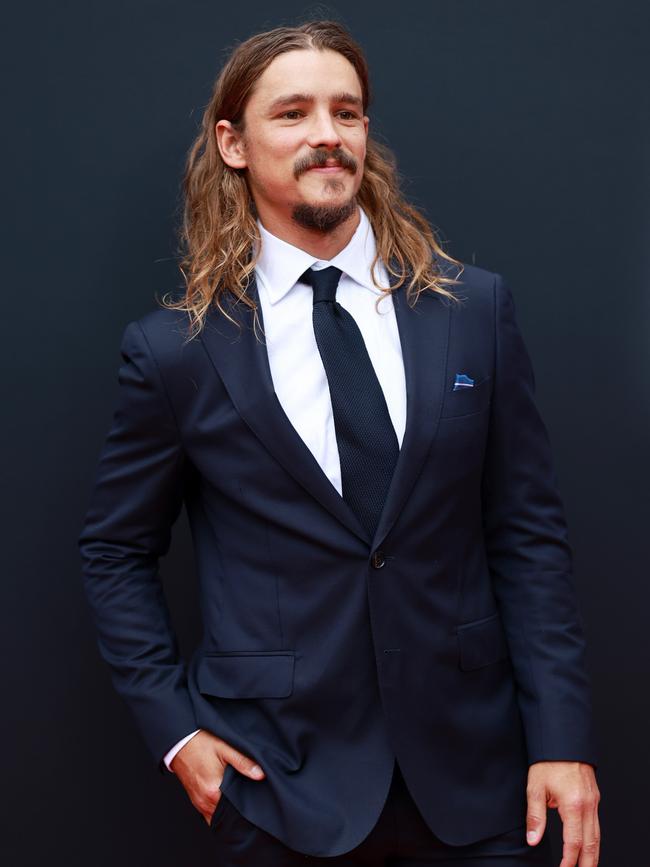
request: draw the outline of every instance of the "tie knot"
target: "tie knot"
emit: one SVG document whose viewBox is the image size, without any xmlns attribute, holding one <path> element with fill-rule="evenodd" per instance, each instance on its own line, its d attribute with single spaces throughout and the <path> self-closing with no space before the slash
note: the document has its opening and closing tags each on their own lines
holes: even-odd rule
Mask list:
<svg viewBox="0 0 650 867">
<path fill-rule="evenodd" d="M 330 266 L 324 269 L 316 270 L 310 268 L 305 271 L 301 278 L 301 282 L 304 282 L 312 286 L 313 292 L 313 305 L 323 301 L 334 302 L 336 297 L 336 292 L 340 277 L 342 273 L 341 269 L 334 266 Z"/>
</svg>

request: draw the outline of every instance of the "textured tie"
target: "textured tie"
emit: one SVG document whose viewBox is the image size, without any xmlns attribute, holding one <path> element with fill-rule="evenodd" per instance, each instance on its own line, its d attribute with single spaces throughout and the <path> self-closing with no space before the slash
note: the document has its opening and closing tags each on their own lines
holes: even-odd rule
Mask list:
<svg viewBox="0 0 650 867">
<path fill-rule="evenodd" d="M 313 287 L 313 306 L 312 317 L 315 336 L 328 381 L 342 476 L 342 494 L 372 538 L 385 501 L 399 452 L 399 445 L 382 390 L 366 348 L 362 335 L 354 319 L 335 299 L 341 270 L 332 266 L 319 270 L 308 269 L 300 279 Z"/>
</svg>

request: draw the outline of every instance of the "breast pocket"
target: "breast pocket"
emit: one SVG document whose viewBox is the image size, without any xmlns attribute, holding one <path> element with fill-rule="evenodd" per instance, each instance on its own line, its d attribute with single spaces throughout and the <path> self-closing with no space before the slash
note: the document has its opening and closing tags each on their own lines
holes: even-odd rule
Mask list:
<svg viewBox="0 0 650 867">
<path fill-rule="evenodd" d="M 453 391 L 453 384 L 446 390 L 442 409 L 441 418 L 450 418 L 482 412 L 490 406 L 492 377 L 486 376 L 469 387 L 465 386 Z"/>
</svg>

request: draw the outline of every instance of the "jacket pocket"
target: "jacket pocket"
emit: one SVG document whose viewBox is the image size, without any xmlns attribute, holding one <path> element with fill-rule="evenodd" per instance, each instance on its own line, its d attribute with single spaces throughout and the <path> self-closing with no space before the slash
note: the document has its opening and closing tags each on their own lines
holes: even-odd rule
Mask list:
<svg viewBox="0 0 650 867">
<path fill-rule="evenodd" d="M 487 376 L 472 386 L 459 389 L 455 391 L 448 389 L 445 394 L 441 418 L 451 418 L 483 411 L 489 407 L 491 396 L 491 376 Z"/>
<path fill-rule="evenodd" d="M 289 696 L 293 690 L 294 665 L 295 659 L 294 651 L 288 650 L 279 651 L 228 651 L 205 653 L 200 659 L 197 666 L 197 682 L 200 693 L 225 698 L 279 698 Z"/>
<path fill-rule="evenodd" d="M 220 797 L 211 817 L 209 826 L 210 830 L 215 830 L 222 820 L 224 814 L 230 805 L 229 799 L 224 794 L 222 790 L 220 796 Z"/>
<path fill-rule="evenodd" d="M 500 613 L 498 612 L 485 618 L 458 626 L 457 633 L 459 648 L 459 665 L 462 670 L 473 670 L 499 661 L 509 656 L 508 647 Z"/>
</svg>

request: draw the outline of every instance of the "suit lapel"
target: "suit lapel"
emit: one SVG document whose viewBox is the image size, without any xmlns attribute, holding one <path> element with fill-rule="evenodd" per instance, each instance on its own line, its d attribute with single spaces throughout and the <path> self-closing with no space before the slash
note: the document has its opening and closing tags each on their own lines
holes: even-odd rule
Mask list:
<svg viewBox="0 0 650 867">
<path fill-rule="evenodd" d="M 200 338 L 235 407 L 245 422 L 271 454 L 300 485 L 343 524 L 367 544 L 372 542 L 355 514 L 330 481 L 287 417 L 275 393 L 265 343 L 253 333 L 253 312 L 242 304 L 238 308 L 231 306 L 228 312 L 241 326 L 241 330 L 217 311 L 210 309 Z M 408 306 L 403 286 L 392 292 L 404 362 L 407 397 L 407 413 L 405 433 L 391 484 L 372 545 L 376 548 L 387 535 L 398 516 L 415 481 L 435 434 L 443 396 L 450 310 L 440 297 L 429 294 L 422 295 L 414 308 Z M 251 296 L 258 306 L 260 322 L 262 315 L 254 273 L 249 287 Z M 391 276 L 391 286 L 397 281 Z"/>
<path fill-rule="evenodd" d="M 262 443 L 286 471 L 342 523 L 366 543 L 370 541 L 367 533 L 355 514 L 333 485 L 287 417 L 274 390 L 266 346 L 262 335 L 256 336 L 253 330 L 253 315 L 251 310 L 242 304 L 239 311 L 232 307 L 227 312 L 241 324 L 241 331 L 224 316 L 211 309 L 200 337 L 235 407 L 245 422 Z M 254 273 L 249 288 L 251 296 L 258 306 L 260 323 L 262 314 Z"/>
<path fill-rule="evenodd" d="M 405 432 L 391 483 L 372 543 L 373 550 L 380 546 L 397 519 L 418 476 L 436 433 L 443 399 L 450 323 L 449 303 L 440 295 L 426 292 L 421 295 L 414 308 L 408 304 L 404 284 L 392 293 L 404 364 L 407 399 Z M 396 281 L 391 276 L 391 285 Z"/>
</svg>

